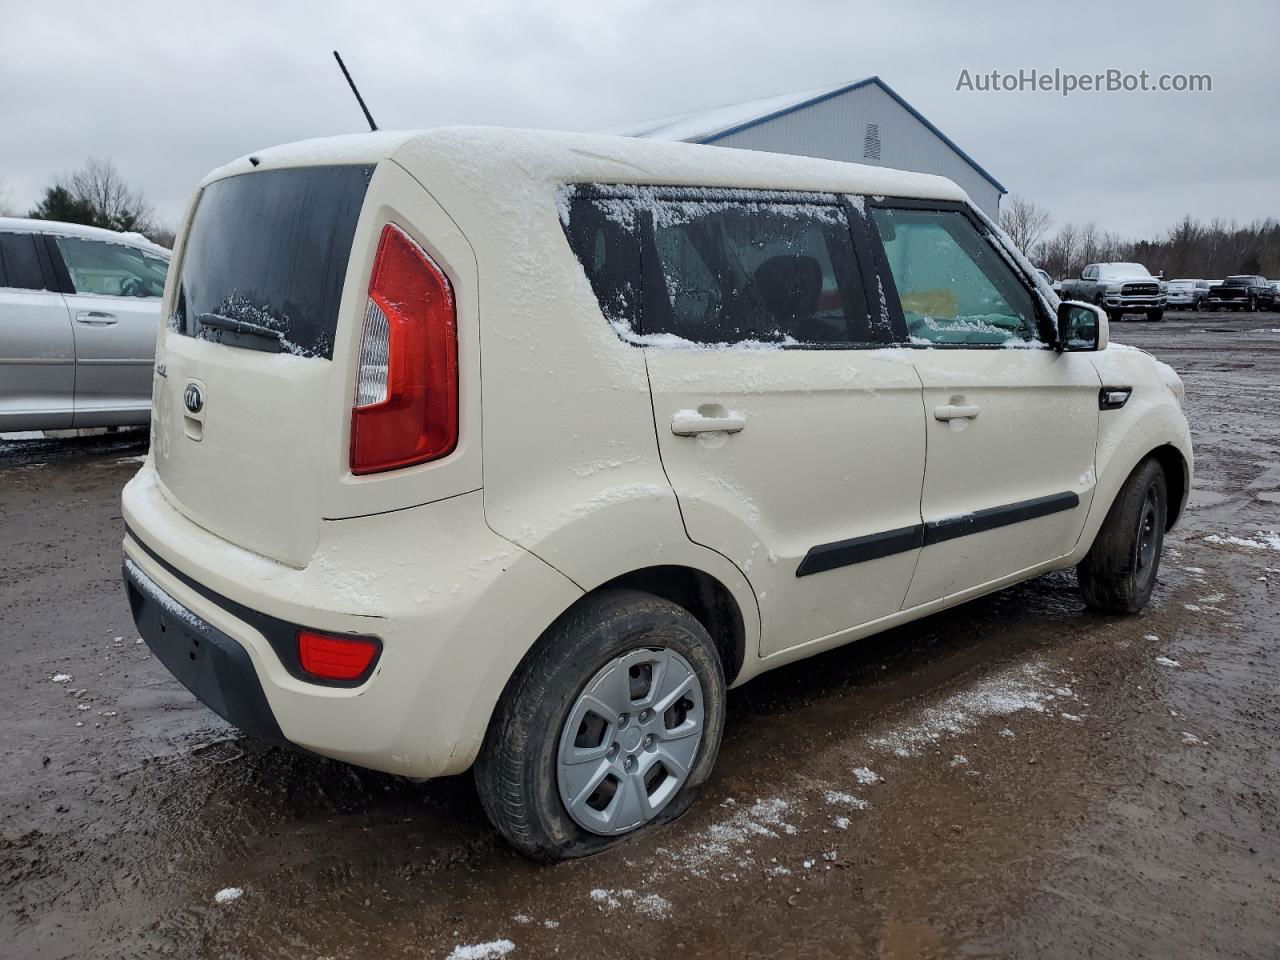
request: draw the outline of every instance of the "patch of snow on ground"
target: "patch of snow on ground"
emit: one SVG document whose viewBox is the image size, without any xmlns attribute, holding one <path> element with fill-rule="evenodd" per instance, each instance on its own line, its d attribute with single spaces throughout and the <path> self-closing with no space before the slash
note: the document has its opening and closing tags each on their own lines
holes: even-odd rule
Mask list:
<svg viewBox="0 0 1280 960">
<path fill-rule="evenodd" d="M 242 888 L 234 887 L 228 887 L 220 890 L 216 893 L 214 899 L 216 904 L 227 904 L 235 901 L 241 898 L 243 894 Z"/>
<path fill-rule="evenodd" d="M 792 806 L 790 802 L 778 797 L 756 801 L 748 806 L 741 808 L 736 807 L 730 816 L 697 833 L 688 845 L 678 850 L 658 849 L 658 854 L 665 856 L 671 865 L 697 876 L 703 876 L 708 866 L 723 858 L 747 854 L 747 845 L 758 837 L 775 838 L 782 834 L 795 834 L 797 829 L 785 819 Z"/>
<path fill-rule="evenodd" d="M 867 801 L 848 793 L 836 790 L 827 790 L 824 795 L 824 798 L 827 803 L 833 805 L 845 806 L 857 810 L 862 810 L 867 809 L 868 805 Z"/>
<path fill-rule="evenodd" d="M 841 816 L 834 818 L 833 823 L 836 828 L 842 830 L 847 830 L 851 822 L 848 817 Z"/>
<path fill-rule="evenodd" d="M 1071 722 L 1082 722 L 1081 717 L 1073 714 L 1063 712 L 1060 715 L 1062 719 Z"/>
<path fill-rule="evenodd" d="M 865 785 L 869 785 L 881 782 L 882 778 L 866 766 L 854 768 L 853 773 L 859 784 Z"/>
<path fill-rule="evenodd" d="M 590 897 L 601 909 L 611 912 L 626 903 L 632 906 L 638 913 L 656 919 L 665 919 L 671 916 L 671 903 L 657 893 L 637 894 L 633 889 L 611 889 L 597 888 L 590 891 Z"/>
<path fill-rule="evenodd" d="M 1038 661 L 1007 669 L 980 681 L 971 688 L 951 695 L 940 706 L 921 709 L 915 719 L 879 736 L 869 737 L 869 744 L 876 749 L 894 753 L 899 756 L 912 756 L 922 748 L 936 744 L 945 737 L 967 733 L 975 729 L 981 719 L 992 717 L 1003 717 L 1025 710 L 1044 712 L 1045 703 L 1053 699 L 1055 695 L 1048 682 L 1046 665 Z"/>
<path fill-rule="evenodd" d="M 70 682 L 73 678 L 70 674 L 60 673 L 51 677 L 51 682 L 58 683 L 65 683 Z"/>
<path fill-rule="evenodd" d="M 1182 744 L 1191 746 L 1203 744 L 1203 741 L 1199 738 L 1190 732 L 1184 731 L 1182 733 Z"/>
<path fill-rule="evenodd" d="M 1203 538 L 1205 542 L 1223 545 L 1241 546 L 1252 549 L 1267 549 L 1280 551 L 1280 535 L 1273 531 L 1258 531 L 1253 538 L 1243 538 L 1235 536 L 1221 536 L 1214 534 L 1209 535 Z"/>
<path fill-rule="evenodd" d="M 452 952 L 448 955 L 447 960 L 496 960 L 509 954 L 515 949 L 514 943 L 508 939 L 500 939 L 495 941 L 466 945 L 456 945 Z"/>
<path fill-rule="evenodd" d="M 1155 662 L 1164 666 L 1177 668 L 1181 666 L 1180 662 L 1174 659 L 1162 655 L 1155 658 Z"/>
</svg>

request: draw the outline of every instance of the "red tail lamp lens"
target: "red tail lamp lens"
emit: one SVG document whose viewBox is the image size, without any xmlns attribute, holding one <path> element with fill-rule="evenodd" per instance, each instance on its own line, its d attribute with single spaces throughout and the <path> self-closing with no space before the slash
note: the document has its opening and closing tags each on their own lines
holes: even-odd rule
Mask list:
<svg viewBox="0 0 1280 960">
<path fill-rule="evenodd" d="M 458 440 L 458 370 L 455 302 L 449 280 L 427 253 L 400 228 L 390 223 L 383 228 L 370 282 L 352 418 L 350 466 L 354 474 L 367 474 L 416 465 L 446 456 L 456 448 Z"/>
<path fill-rule="evenodd" d="M 380 647 L 377 642 L 369 638 L 336 636 L 300 629 L 297 634 L 299 661 L 304 672 L 319 679 L 343 681 L 356 680 L 364 675 L 378 655 Z"/>
</svg>

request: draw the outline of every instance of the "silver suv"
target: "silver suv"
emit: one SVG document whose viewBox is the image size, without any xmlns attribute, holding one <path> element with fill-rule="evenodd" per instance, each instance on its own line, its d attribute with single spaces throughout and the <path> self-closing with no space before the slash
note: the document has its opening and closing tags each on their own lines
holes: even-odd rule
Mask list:
<svg viewBox="0 0 1280 960">
<path fill-rule="evenodd" d="M 0 218 L 0 428 L 0 432 L 141 424 L 149 423 L 155 340 L 170 252 L 138 235 L 52 221 Z"/>
</svg>

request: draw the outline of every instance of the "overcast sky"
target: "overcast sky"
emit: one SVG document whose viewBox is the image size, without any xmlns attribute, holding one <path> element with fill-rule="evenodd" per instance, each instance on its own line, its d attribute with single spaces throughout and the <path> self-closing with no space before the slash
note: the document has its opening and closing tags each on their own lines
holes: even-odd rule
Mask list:
<svg viewBox="0 0 1280 960">
<path fill-rule="evenodd" d="M 1050 209 L 1056 226 L 1068 220 L 1136 236 L 1162 231 L 1185 213 L 1245 220 L 1280 215 L 1280 6 L 1273 0 L 1172 2 L 936 3 L 899 0 L 891 5 L 803 0 L 782 3 L 613 0 L 317 3 L 155 3 L 0 0 L 0 190 L 10 206 L 25 213 L 51 180 L 93 156 L 108 158 L 150 199 L 162 219 L 176 226 L 192 186 L 206 171 L 234 157 L 271 144 L 363 129 L 363 120 L 330 54 L 340 49 L 381 127 L 408 128 L 463 123 L 590 129 L 878 74 L 1009 188 Z M 1211 93 L 985 93 L 956 91 L 959 75 L 1020 68 L 1088 73 L 1107 70 L 1211 74 Z"/>
</svg>

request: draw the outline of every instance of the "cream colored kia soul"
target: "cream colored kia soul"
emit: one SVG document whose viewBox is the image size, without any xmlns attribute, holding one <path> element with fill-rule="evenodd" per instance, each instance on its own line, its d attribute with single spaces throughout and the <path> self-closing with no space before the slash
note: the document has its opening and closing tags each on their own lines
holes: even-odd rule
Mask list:
<svg viewBox="0 0 1280 960">
<path fill-rule="evenodd" d="M 151 456 L 124 492 L 124 576 L 137 626 L 157 657 L 204 703 L 247 733 L 393 774 L 428 778 L 474 769 L 481 802 L 498 828 L 520 851 L 543 860 L 581 856 L 685 812 L 712 771 L 725 721 L 725 690 L 762 672 L 1046 572 L 1076 566 L 1085 601 L 1104 610 L 1136 612 L 1151 596 L 1165 531 L 1183 509 L 1193 461 L 1177 375 L 1141 351 L 1107 344 L 1107 317 L 1094 306 L 1061 303 L 954 184 L 939 177 L 766 153 L 598 136 L 461 128 L 313 141 L 266 151 L 217 169 L 198 186 L 173 255 L 156 355 Z"/>
</svg>

